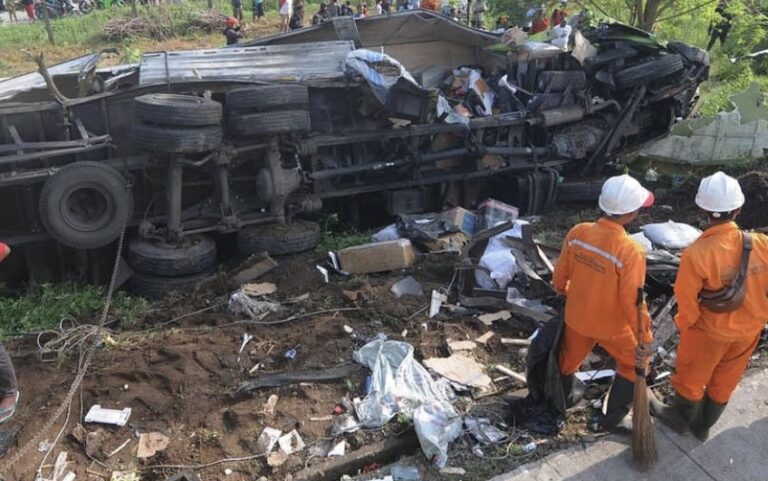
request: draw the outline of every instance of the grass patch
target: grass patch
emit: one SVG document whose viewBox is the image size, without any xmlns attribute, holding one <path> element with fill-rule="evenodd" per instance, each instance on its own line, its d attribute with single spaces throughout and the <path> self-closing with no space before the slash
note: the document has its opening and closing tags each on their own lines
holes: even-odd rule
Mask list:
<svg viewBox="0 0 768 481">
<path fill-rule="evenodd" d="M 225 39 L 221 31 L 211 31 L 199 25 L 200 13 L 207 9 L 207 0 L 191 0 L 180 5 L 166 4 L 148 7 L 138 7 L 139 16 L 155 24 L 163 34 L 161 39 L 142 38 L 138 36 L 123 38 L 107 38 L 104 27 L 112 20 L 131 17 L 130 6 L 114 6 L 108 9 L 98 9 L 89 15 L 52 19 L 51 24 L 56 45 L 50 44 L 42 21 L 31 23 L 16 23 L 0 27 L 0 77 L 13 76 L 37 70 L 36 65 L 28 55 L 43 51 L 47 65 L 51 65 L 109 47 L 117 48 L 123 55 L 103 60 L 102 65 L 109 65 L 126 62 L 136 58 L 136 51 L 143 52 L 221 47 L 225 46 Z M 251 2 L 243 2 L 245 8 L 244 17 L 246 29 L 246 40 L 277 32 L 279 28 L 279 17 L 277 9 L 277 0 L 266 0 L 267 8 L 266 15 L 257 24 L 251 21 Z M 213 10 L 230 16 L 232 8 L 230 0 L 214 0 Z M 308 5 L 305 9 L 305 25 L 310 23 L 315 7 Z M 125 52 L 129 52 L 131 58 L 126 57 Z"/>
<path fill-rule="evenodd" d="M 360 232 L 353 230 L 349 230 L 339 219 L 338 214 L 332 214 L 326 218 L 322 225 L 323 228 L 321 240 L 316 248 L 316 252 L 324 254 L 330 251 L 337 251 L 345 248 L 372 242 L 371 239 L 371 232 Z"/>
<path fill-rule="evenodd" d="M 0 297 L 0 336 L 14 333 L 34 331 L 56 328 L 62 319 L 82 320 L 89 323 L 97 323 L 105 301 L 105 289 L 96 286 L 71 284 L 43 284 L 32 294 L 20 297 Z M 133 297 L 119 290 L 114 294 L 109 317 L 117 320 L 125 327 L 134 326 L 143 315 L 148 305 L 144 299 Z"/>
</svg>

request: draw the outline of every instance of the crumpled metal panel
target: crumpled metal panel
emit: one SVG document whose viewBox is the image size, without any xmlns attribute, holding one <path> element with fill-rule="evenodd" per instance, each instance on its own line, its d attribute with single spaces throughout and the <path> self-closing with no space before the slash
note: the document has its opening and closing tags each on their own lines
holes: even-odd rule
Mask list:
<svg viewBox="0 0 768 481">
<path fill-rule="evenodd" d="M 335 41 L 321 43 L 227 48 L 151 53 L 142 55 L 139 83 L 143 85 L 171 81 L 210 80 L 250 80 L 283 81 L 337 80 L 345 77 L 344 61 L 348 53 L 355 49 L 352 41 Z"/>
<path fill-rule="evenodd" d="M 41 74 L 33 72 L 5 80 L 0 81 L 0 100 L 8 99 L 20 93 L 40 88 L 44 88 L 46 84 Z M 95 53 L 76 58 L 47 68 L 52 77 L 63 74 L 75 73 L 79 72 L 81 68 L 99 54 Z"/>
</svg>

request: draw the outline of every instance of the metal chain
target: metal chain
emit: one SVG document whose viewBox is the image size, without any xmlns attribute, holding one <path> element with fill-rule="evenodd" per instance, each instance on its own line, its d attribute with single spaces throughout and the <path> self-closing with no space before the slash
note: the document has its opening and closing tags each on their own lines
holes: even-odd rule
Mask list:
<svg viewBox="0 0 768 481">
<path fill-rule="evenodd" d="M 4 474 L 8 469 L 16 464 L 33 446 L 37 446 L 44 435 L 50 431 L 54 424 L 62 415 L 71 403 L 87 372 L 93 360 L 96 348 L 96 343 L 92 343 L 87 349 L 84 361 L 81 366 L 66 396 L 54 414 L 38 432 L 35 436 L 31 439 L 7 462 L 0 467 L 0 474 Z M 104 327 L 109 309 L 111 305 L 120 264 L 121 253 L 123 248 L 125 235 L 129 219 L 126 218 L 119 240 L 111 277 L 106 299 L 100 318 L 99 327 Z M 55 445 L 49 449 L 54 450 Z"/>
</svg>

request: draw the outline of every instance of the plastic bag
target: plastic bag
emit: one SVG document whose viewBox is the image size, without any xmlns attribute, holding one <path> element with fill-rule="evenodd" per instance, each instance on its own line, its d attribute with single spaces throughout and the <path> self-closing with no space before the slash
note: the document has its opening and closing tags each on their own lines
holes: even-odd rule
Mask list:
<svg viewBox="0 0 768 481">
<path fill-rule="evenodd" d="M 381 427 L 399 413 L 412 417 L 422 449 L 431 460 L 434 456 L 438 466 L 443 466 L 447 460 L 447 444 L 461 432 L 461 420 L 452 405 L 455 396 L 448 381 L 443 378 L 435 381 L 424 367 L 413 358 L 413 347 L 406 342 L 386 340 L 385 335 L 379 334 L 376 338 L 352 354 L 355 361 L 366 366 L 372 370 L 371 393 L 354 407 L 361 425 L 370 428 Z"/>
<path fill-rule="evenodd" d="M 666 249 L 683 249 L 690 245 L 701 235 L 701 231 L 690 225 L 671 221 L 665 223 L 649 224 L 641 227 L 644 234 L 651 242 Z"/>
<path fill-rule="evenodd" d="M 529 223 L 527 221 L 517 220 L 512 228 L 499 234 L 490 238 L 484 253 L 479 262 L 479 265 L 490 270 L 490 275 L 483 271 L 475 270 L 475 279 L 478 286 L 485 289 L 505 289 L 519 271 L 516 260 L 509 246 L 502 240 L 507 237 L 511 237 L 522 238 L 521 226 Z"/>
<path fill-rule="evenodd" d="M 347 54 L 346 59 L 346 63 L 347 67 L 355 71 L 363 77 L 367 81 L 378 100 L 384 105 L 387 103 L 390 89 L 402 78 L 417 87 L 420 87 L 412 76 L 398 61 L 386 54 L 363 49 L 357 49 Z"/>
<path fill-rule="evenodd" d="M 232 294 L 229 300 L 228 307 L 229 311 L 234 314 L 242 314 L 246 315 L 252 319 L 258 319 L 264 312 L 275 312 L 281 307 L 279 303 L 267 300 L 264 298 L 257 299 L 250 296 L 244 292 L 243 287 Z"/>
<path fill-rule="evenodd" d="M 386 241 L 397 240 L 402 237 L 398 229 L 396 224 L 390 224 L 372 235 L 372 242 L 382 242 Z"/>
</svg>

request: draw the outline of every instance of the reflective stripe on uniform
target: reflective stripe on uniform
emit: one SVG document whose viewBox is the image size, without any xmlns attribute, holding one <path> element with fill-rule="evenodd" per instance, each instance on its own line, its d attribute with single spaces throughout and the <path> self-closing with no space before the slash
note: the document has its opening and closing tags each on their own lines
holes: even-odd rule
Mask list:
<svg viewBox="0 0 768 481">
<path fill-rule="evenodd" d="M 580 247 L 586 250 L 596 254 L 610 261 L 620 268 L 624 267 L 623 263 L 615 256 L 597 247 L 577 239 L 573 239 L 568 242 L 569 247 L 575 245 Z"/>
</svg>

